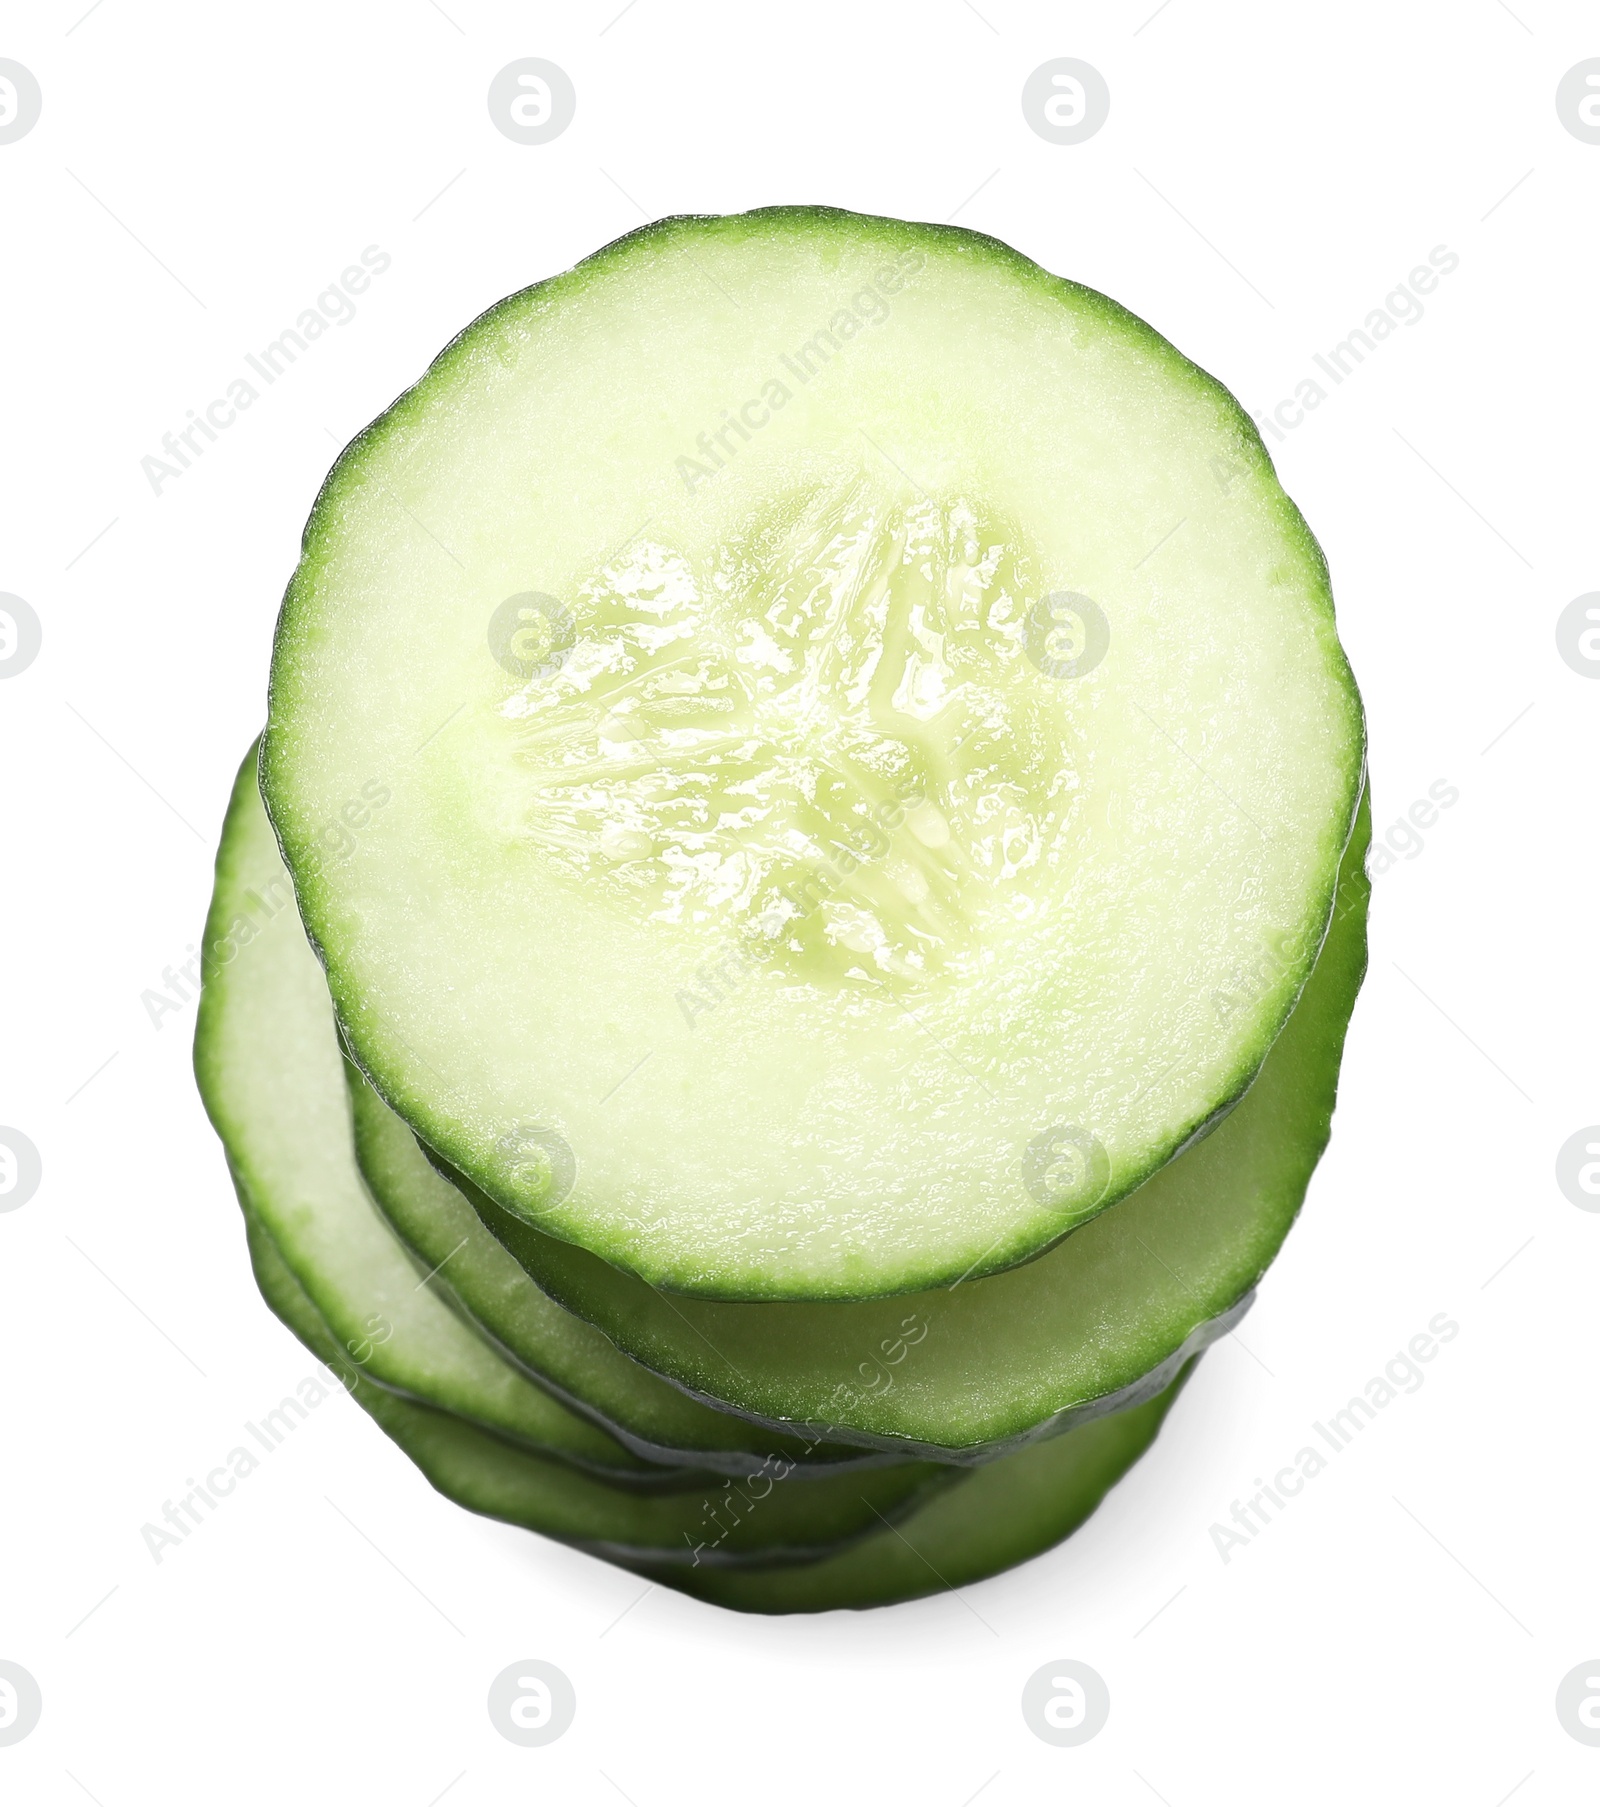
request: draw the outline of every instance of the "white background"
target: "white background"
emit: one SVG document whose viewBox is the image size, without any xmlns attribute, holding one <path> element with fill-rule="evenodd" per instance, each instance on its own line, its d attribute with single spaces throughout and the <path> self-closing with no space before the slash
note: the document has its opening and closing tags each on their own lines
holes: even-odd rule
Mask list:
<svg viewBox="0 0 1600 1807">
<path fill-rule="evenodd" d="M 0 1221 L 0 1373 L 4 1378 L 0 1653 L 39 1678 L 44 1719 L 0 1758 L 0 1794 L 20 1803 L 260 1801 L 682 1803 L 729 1791 L 748 1801 L 1209 1803 L 1369 1796 L 1490 1806 L 1594 1799 L 1600 1759 L 1557 1724 L 1556 1683 L 1599 1650 L 1592 1334 L 1599 1222 L 1554 1184 L 1557 1147 L 1600 1115 L 1595 1059 L 1596 686 L 1556 656 L 1555 616 L 1597 579 L 1594 343 L 1600 150 L 1562 130 L 1553 96 L 1563 71 L 1600 51 L 1600 20 L 1573 0 L 1281 1 L 1154 0 L 873 0 L 846 8 L 659 0 L 524 8 L 489 0 L 216 4 L 11 3 L 0 42 L 43 86 L 41 123 L 0 153 L 1 584 L 44 621 L 42 656 L 0 691 L 6 958 L 0 1113 L 43 1151 L 40 1191 Z M 717 1611 L 447 1505 L 342 1396 L 325 1405 L 180 1549 L 155 1566 L 139 1532 L 312 1365 L 255 1296 L 227 1175 L 189 1076 L 190 1009 L 152 1026 L 140 996 L 200 938 L 215 834 L 236 762 L 262 722 L 269 639 L 304 517 L 331 456 L 482 308 L 654 215 L 812 201 L 978 227 L 1129 304 L 1258 410 L 1275 405 L 1438 244 L 1461 262 L 1408 325 L 1271 450 L 1331 559 L 1344 636 L 1369 706 L 1378 832 L 1443 778 L 1461 797 L 1375 887 L 1372 967 L 1351 1034 L 1333 1147 L 1245 1332 L 1209 1356 L 1153 1452 L 1064 1548 L 964 1594 L 873 1613 L 759 1621 Z M 1208 1530 L 1441 1310 L 1460 1336 L 1280 1518 L 1224 1565 Z M 159 497 L 139 467 L 371 243 L 394 259 L 360 304 Z M 525 1656 L 558 1663 L 579 1693 L 574 1729 L 539 1751 L 505 1743 L 484 1712 L 489 1679 Z M 492 129 L 484 93 L 505 62 L 554 59 L 577 85 L 577 121 L 553 144 L 519 147 Z M 1093 1664 L 1112 1690 L 1109 1726 L 1081 1749 L 1040 1743 L 1018 1711 L 1023 1681 L 1063 1656 Z M 1054 56 L 1088 59 L 1111 85 L 1110 123 L 1084 145 L 1048 145 L 1022 119 L 1023 80 Z"/>
</svg>

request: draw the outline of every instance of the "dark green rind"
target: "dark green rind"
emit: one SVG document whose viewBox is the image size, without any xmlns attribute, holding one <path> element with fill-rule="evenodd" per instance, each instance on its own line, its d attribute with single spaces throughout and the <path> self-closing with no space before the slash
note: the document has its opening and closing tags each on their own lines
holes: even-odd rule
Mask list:
<svg viewBox="0 0 1600 1807">
<path fill-rule="evenodd" d="M 348 1074 L 357 1156 L 374 1201 L 426 1270 L 435 1270 L 431 1284 L 450 1297 L 494 1348 L 575 1409 L 591 1416 L 627 1447 L 652 1461 L 687 1463 L 729 1475 L 756 1474 L 773 1455 L 791 1460 L 799 1471 L 830 1471 L 892 1459 L 881 1452 L 789 1435 L 701 1403 L 620 1353 L 608 1337 L 549 1298 L 486 1228 L 464 1196 L 436 1177 L 411 1134 L 352 1065 Z"/>
<path fill-rule="evenodd" d="M 882 1531 L 833 1556 L 800 1568 L 740 1571 L 631 1565 L 658 1581 L 708 1602 L 746 1612 L 781 1614 L 883 1606 L 938 1594 L 992 1577 L 1050 1549 L 1079 1528 L 1152 1443 L 1189 1374 L 1187 1368 L 1163 1393 L 1136 1407 L 1100 1419 L 970 1473 L 961 1485 L 926 1503 L 893 1530 Z"/>
<path fill-rule="evenodd" d="M 1245 1304 L 1291 1228 L 1330 1133 L 1344 1036 L 1365 969 L 1370 809 L 1365 793 L 1341 866 L 1335 911 L 1311 979 L 1248 1094 L 1212 1132 L 1128 1198 L 1028 1265 L 952 1288 L 875 1302 L 728 1304 L 663 1294 L 572 1244 L 547 1237 L 478 1193 L 474 1203 L 486 1223 L 547 1295 L 602 1329 L 621 1349 L 699 1399 L 764 1423 L 945 1461 L 983 1461 L 1136 1399 L 1146 1376 L 1203 1348 L 1216 1323 Z M 886 1365 L 911 1318 L 927 1325 L 926 1338 Z"/>
<path fill-rule="evenodd" d="M 252 1267 L 266 1303 L 301 1342 L 336 1374 L 356 1401 L 444 1496 L 481 1515 L 507 1522 L 628 1566 L 647 1562 L 663 1581 L 692 1563 L 700 1574 L 716 1568 L 814 1561 L 892 1524 L 959 1478 L 949 1471 L 909 1464 L 788 1485 L 776 1479 L 717 1544 L 714 1510 L 730 1516 L 729 1483 L 700 1495 L 644 1494 L 608 1484 L 488 1434 L 463 1419 L 371 1385 L 347 1362 L 312 1303 L 247 1203 L 244 1207 Z"/>
<path fill-rule="evenodd" d="M 329 961 L 314 847 L 294 847 L 279 802 L 294 755 L 280 726 L 289 689 L 284 668 L 297 635 L 314 632 L 318 542 L 324 528 L 336 525 L 345 495 L 392 433 L 408 424 L 429 386 L 478 354 L 493 355 L 511 320 L 581 290 L 595 274 L 646 245 L 715 233 L 737 239 L 782 223 L 834 228 L 844 221 L 914 246 L 932 237 L 968 256 L 1002 263 L 1030 284 L 1099 318 L 1183 381 L 1204 391 L 1236 434 L 1228 450 L 1269 498 L 1286 541 L 1297 546 L 1316 572 L 1315 599 L 1333 622 L 1334 607 L 1326 559 L 1306 520 L 1278 482 L 1269 452 L 1253 420 L 1223 383 L 1182 354 L 1147 322 L 1109 297 L 1050 272 L 999 239 L 949 224 L 912 223 L 825 206 L 786 205 L 729 216 L 675 215 L 624 234 L 571 268 L 501 299 L 470 323 L 439 352 L 422 375 L 344 449 L 319 490 L 303 532 L 301 560 L 286 590 L 277 628 L 269 696 L 269 725 L 260 750 L 260 787 L 290 869 L 305 930 L 324 965 L 351 1056 L 386 1102 L 447 1162 L 470 1173 L 473 1162 L 425 1087 L 408 1086 L 398 1068 L 386 1073 L 376 1051 L 351 1038 L 350 1025 L 362 1022 L 361 1000 L 343 987 L 336 961 Z M 1247 1059 L 1211 1106 L 1177 1129 L 1139 1170 L 1118 1174 L 1094 1208 L 1101 1215 L 1214 1130 L 1252 1086 L 1262 1063 L 1298 1006 L 1291 1002 L 1252 1060 Z M 959 1276 L 967 1280 L 1002 1274 L 1059 1246 L 1060 1234 L 1007 1239 Z M 1352 835 L 1365 787 L 1365 721 L 1355 677 L 1341 656 L 1340 669 L 1357 750 L 1351 764 L 1349 830 Z M 708 1284 L 695 1294 L 716 1304 L 734 1302 Z M 917 1295 L 886 1286 L 869 1297 L 891 1299 Z M 551 1235 L 574 1235 L 574 1227 L 552 1219 Z M 791 1296 L 774 1292 L 752 1302 L 785 1304 Z M 1329 920 L 1337 908 L 1337 884 L 1328 899 Z M 643 1284 L 662 1284 L 664 1277 L 640 1274 Z M 1070 1238 L 1091 1216 L 1067 1228 Z"/>
</svg>

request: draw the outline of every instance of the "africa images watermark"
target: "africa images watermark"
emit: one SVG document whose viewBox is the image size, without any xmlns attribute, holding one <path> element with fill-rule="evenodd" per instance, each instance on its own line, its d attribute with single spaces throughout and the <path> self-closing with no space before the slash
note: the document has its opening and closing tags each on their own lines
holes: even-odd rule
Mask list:
<svg viewBox="0 0 1600 1807">
<path fill-rule="evenodd" d="M 347 325 L 358 312 L 353 298 L 364 293 L 374 279 L 391 268 L 391 255 L 374 244 L 362 249 L 358 263 L 350 265 L 301 312 L 294 323 L 258 352 L 244 354 L 248 372 L 233 379 L 203 410 L 188 409 L 188 424 L 163 435 L 160 455 L 146 454 L 140 464 L 155 496 L 162 496 L 165 486 L 183 475 L 261 395 L 252 377 L 259 379 L 263 388 L 270 386 L 331 327 Z"/>
<path fill-rule="evenodd" d="M 1364 860 L 1367 880 L 1374 881 L 1395 867 L 1398 861 L 1414 861 L 1425 849 L 1424 833 L 1437 827 L 1442 814 L 1460 801 L 1460 789 L 1443 777 L 1429 785 L 1427 795 L 1414 800 L 1404 814 L 1380 831 L 1375 829 Z M 1308 948 L 1305 936 L 1278 932 L 1266 935 L 1261 952 L 1249 965 L 1235 968 L 1221 986 L 1212 990 L 1211 1000 L 1218 1017 L 1223 1020 L 1266 995 L 1281 978 L 1300 964 Z M 1367 897 L 1363 891 L 1351 889 L 1335 900 L 1334 920 L 1341 920 L 1350 913 L 1367 909 Z"/>
<path fill-rule="evenodd" d="M 920 251 L 908 251 L 874 273 L 874 279 L 851 296 L 849 304 L 836 310 L 825 325 L 780 360 L 785 375 L 772 375 L 736 412 L 724 409 L 722 426 L 700 433 L 695 441 L 700 457 L 680 456 L 674 466 L 691 495 L 700 483 L 710 482 L 795 395 L 784 376 L 804 387 L 868 327 L 880 327 L 891 315 L 890 297 L 899 294 L 927 261 Z"/>
<path fill-rule="evenodd" d="M 141 993 L 141 1002 L 154 1029 L 161 1030 L 166 1016 L 180 1013 L 198 997 L 202 983 L 230 964 L 286 908 L 294 908 L 295 896 L 286 874 L 276 875 L 259 890 L 250 887 L 244 894 L 244 908 L 202 951 L 189 944 L 187 961 L 163 969 L 160 982 L 165 989 L 148 988 Z M 372 779 L 363 784 L 358 796 L 347 800 L 338 813 L 326 821 L 307 850 L 302 871 L 309 880 L 349 856 L 376 813 L 390 802 L 392 793 L 380 780 Z"/>
<path fill-rule="evenodd" d="M 1410 1339 L 1405 1352 L 1396 1351 L 1383 1368 L 1325 1422 L 1314 1420 L 1311 1430 L 1332 1455 L 1342 1454 L 1375 1417 L 1402 1393 L 1416 1393 L 1427 1379 L 1421 1365 L 1435 1360 L 1442 1345 L 1455 1340 L 1460 1326 L 1443 1311 L 1430 1318 L 1427 1328 Z M 1309 1442 L 1275 1473 L 1270 1483 L 1258 1475 L 1253 1485 L 1259 1490 L 1245 1502 L 1231 1501 L 1230 1524 L 1214 1523 L 1208 1528 L 1211 1541 L 1225 1567 L 1235 1550 L 1247 1547 L 1293 1499 L 1330 1466 L 1330 1457 Z"/>
<path fill-rule="evenodd" d="M 1431 831 L 1438 823 L 1441 812 L 1450 809 L 1460 798 L 1460 789 L 1442 777 L 1429 785 L 1426 798 L 1417 798 L 1409 807 L 1404 817 L 1398 818 L 1383 831 L 1381 837 L 1375 832 L 1367 857 L 1366 867 L 1369 878 L 1376 879 L 1392 868 L 1398 859 L 1415 860 L 1424 849 L 1423 831 Z"/>
<path fill-rule="evenodd" d="M 699 1565 L 708 1552 L 713 1552 L 772 1492 L 774 1486 L 795 1474 L 796 1460 L 770 1453 L 755 1474 L 726 1480 L 717 1496 L 704 1499 L 701 1526 L 717 1533 L 708 1540 L 683 1533 L 693 1567 Z M 856 1366 L 863 1382 L 840 1381 L 829 1395 L 829 1407 L 836 1412 L 857 1405 L 863 1398 L 887 1393 L 895 1384 L 893 1371 L 928 1334 L 929 1323 L 914 1312 L 901 1319 L 898 1335 L 881 1339 L 875 1352 Z M 794 1427 L 807 1455 L 827 1441 L 834 1426 L 820 1428 Z"/>
<path fill-rule="evenodd" d="M 300 1380 L 294 1391 L 256 1421 L 246 1421 L 244 1429 L 261 1454 L 241 1443 L 228 1450 L 219 1463 L 206 1473 L 203 1482 L 192 1475 L 185 1481 L 186 1492 L 176 1501 L 164 1500 L 160 1523 L 147 1522 L 140 1527 L 141 1538 L 158 1567 L 167 1550 L 180 1547 L 234 1491 L 260 1468 L 266 1456 L 275 1453 L 318 1405 L 333 1395 L 348 1390 L 345 1382 L 331 1365 L 323 1364 Z M 388 1320 L 375 1316 L 368 1320 L 368 1336 L 349 1345 L 350 1358 L 360 1364 L 393 1332 Z"/>
<path fill-rule="evenodd" d="M 1326 352 L 1312 354 L 1318 372 L 1336 388 L 1401 326 L 1414 326 L 1425 314 L 1422 297 L 1432 294 L 1441 280 L 1459 268 L 1459 255 L 1440 244 L 1429 251 L 1427 263 L 1412 268 L 1407 277 L 1384 297 L 1382 305 L 1371 310 L 1362 323 Z M 1306 376 L 1296 385 L 1293 395 L 1282 399 L 1269 411 L 1253 410 L 1253 418 L 1279 442 L 1327 399 L 1329 392 L 1316 374 Z"/>
</svg>

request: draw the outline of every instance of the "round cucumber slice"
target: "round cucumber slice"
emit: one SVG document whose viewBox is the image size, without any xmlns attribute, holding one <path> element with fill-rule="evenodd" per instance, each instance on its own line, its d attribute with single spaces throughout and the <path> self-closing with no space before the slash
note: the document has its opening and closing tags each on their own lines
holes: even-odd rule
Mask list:
<svg viewBox="0 0 1600 1807">
<path fill-rule="evenodd" d="M 819 1561 L 794 1568 L 720 1569 L 631 1564 L 669 1586 L 725 1607 L 770 1614 L 866 1608 L 911 1600 L 984 1580 L 1044 1552 L 1074 1532 L 1093 1514 L 1107 1493 L 1148 1449 L 1191 1370 L 1187 1367 L 1163 1392 L 1139 1405 L 1105 1416 L 969 1473 L 963 1483 L 922 1503 L 904 1520 Z"/>
<path fill-rule="evenodd" d="M 357 1402 L 406 1453 L 438 1491 L 471 1509 L 634 1567 L 647 1559 L 663 1579 L 685 1567 L 703 1573 L 715 1568 L 814 1560 L 885 1528 L 959 1477 L 955 1471 L 909 1463 L 798 1483 L 778 1463 L 758 1484 L 748 1477 L 703 1494 L 642 1494 L 582 1473 L 495 1437 L 462 1418 L 373 1385 L 349 1362 L 248 1202 L 244 1207 L 252 1266 L 266 1303 L 308 1349 L 336 1372 Z"/>
<path fill-rule="evenodd" d="M 1149 1396 L 1191 1355 L 1234 1324 L 1292 1225 L 1330 1132 L 1344 1034 L 1365 969 L 1370 812 L 1365 795 L 1341 863 L 1337 906 L 1311 978 L 1248 1093 L 1222 1124 L 1128 1197 L 1028 1265 L 945 1289 L 873 1302 L 739 1304 L 668 1296 L 477 1196 L 481 1216 L 545 1293 L 600 1327 L 621 1349 L 698 1397 L 770 1424 L 810 1426 L 815 1435 L 949 1461 L 977 1461 Z M 406 1163 L 402 1125 L 363 1087 L 354 1104 L 363 1148 L 374 1145 L 384 1116 L 392 1154 L 374 1180 L 375 1195 L 391 1210 L 403 1181 L 408 1216 L 448 1210 L 445 1177 L 427 1166 L 414 1140 Z M 1210 1000 L 1219 1015 L 1232 1011 L 1262 982 L 1262 972 L 1239 970 Z"/>
<path fill-rule="evenodd" d="M 324 976 L 296 918 L 287 877 L 258 794 L 254 748 L 237 777 L 221 837 L 215 894 L 204 941 L 206 974 L 196 1039 L 196 1072 L 242 1199 L 269 1231 L 330 1330 L 369 1380 L 464 1416 L 507 1436 L 637 1485 L 697 1485 L 701 1473 L 754 1474 L 781 1458 L 806 1473 L 881 1462 L 881 1455 L 764 1429 L 700 1404 L 621 1354 L 602 1333 L 538 1293 L 457 1193 L 445 1188 L 454 1213 L 432 1219 L 436 1237 L 419 1250 L 430 1285 L 422 1286 L 415 1257 L 377 1209 L 356 1168 L 349 1100 Z M 509 1268 L 521 1285 L 496 1350 L 438 1295 L 440 1275 L 496 1294 Z M 420 1161 L 414 1139 L 396 1123 L 405 1150 Z"/>
<path fill-rule="evenodd" d="M 1132 1190 L 1212 1124 L 1257 1072 L 1304 984 L 1327 920 L 1363 770 L 1361 708 L 1336 636 L 1324 561 L 1245 415 L 1221 387 L 1121 307 L 980 235 L 808 207 L 651 226 L 483 315 L 338 462 L 315 506 L 277 635 L 261 784 L 353 1054 L 392 1107 L 504 1209 L 657 1285 L 719 1299 L 860 1299 L 931 1288 L 1021 1263 Z M 1262 977 L 1220 1020 L 1211 998 L 1240 969 Z"/>
</svg>

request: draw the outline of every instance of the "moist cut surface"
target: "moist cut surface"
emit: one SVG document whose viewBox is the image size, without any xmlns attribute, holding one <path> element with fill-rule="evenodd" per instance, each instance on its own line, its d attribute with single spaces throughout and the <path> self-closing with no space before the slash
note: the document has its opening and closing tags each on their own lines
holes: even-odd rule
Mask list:
<svg viewBox="0 0 1600 1807">
<path fill-rule="evenodd" d="M 338 463 L 317 505 L 279 629 L 262 787 L 353 1055 L 399 1116 L 502 1208 L 659 1286 L 723 1299 L 870 1298 L 974 1277 L 1027 1259 L 1146 1180 L 1241 1094 L 1274 1043 L 1320 948 L 1361 781 L 1363 736 L 1319 553 L 1232 398 L 1137 319 L 982 237 L 812 208 L 650 227 L 484 315 Z M 1241 969 L 1256 976 L 1221 1017 L 1213 1000 Z"/>
</svg>

